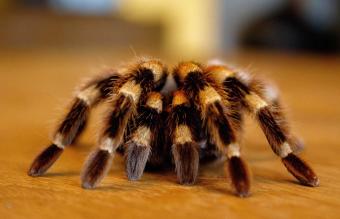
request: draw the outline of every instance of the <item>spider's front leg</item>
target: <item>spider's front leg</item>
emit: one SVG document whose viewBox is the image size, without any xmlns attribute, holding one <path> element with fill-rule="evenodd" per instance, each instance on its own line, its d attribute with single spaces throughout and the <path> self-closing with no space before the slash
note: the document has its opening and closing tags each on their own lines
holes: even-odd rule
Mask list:
<svg viewBox="0 0 340 219">
<path fill-rule="evenodd" d="M 110 168 L 113 156 L 117 148 L 123 143 L 124 135 L 126 131 L 128 122 L 134 120 L 137 112 L 137 107 L 142 99 L 149 94 L 150 91 L 156 90 L 160 90 L 164 84 L 166 79 L 167 73 L 165 66 L 159 61 L 146 59 L 147 60 L 141 60 L 127 70 L 125 80 L 121 87 L 117 90 L 117 94 L 111 104 L 111 111 L 106 119 L 104 126 L 104 129 L 99 138 L 99 147 L 93 152 L 91 154 L 85 163 L 81 178 L 82 186 L 84 188 L 94 188 L 106 174 Z M 138 172 L 136 173 L 138 177 Z"/>
<path fill-rule="evenodd" d="M 197 143 L 199 133 L 201 128 L 199 116 L 192 105 L 189 101 L 184 91 L 179 90 L 174 93 L 171 106 L 171 110 L 168 118 L 168 122 L 170 129 L 170 136 L 172 144 L 172 154 L 174 159 L 177 176 L 178 180 L 180 184 L 194 184 L 198 173 L 199 161 L 199 146 Z"/>
<path fill-rule="evenodd" d="M 150 158 L 150 154 L 155 152 L 166 142 L 162 142 L 162 135 L 165 134 L 161 132 L 163 129 L 162 112 L 163 108 L 163 104 L 162 95 L 158 92 L 151 92 L 144 103 L 138 107 L 138 114 L 135 121 L 136 126 L 134 130 L 125 145 L 126 150 L 125 151 L 126 168 L 127 176 L 129 180 L 136 180 L 140 179 L 144 171 L 146 163 Z"/>
<path fill-rule="evenodd" d="M 223 101 L 223 96 L 224 92 L 211 80 L 209 75 L 204 71 L 203 67 L 198 64 L 191 62 L 184 63 L 181 63 L 174 72 L 175 79 L 177 83 L 185 92 L 194 103 L 200 112 L 200 118 L 203 122 L 203 124 L 206 129 L 208 135 L 219 150 L 223 152 L 226 151 L 229 161 L 229 171 L 231 178 L 232 185 L 236 192 L 241 197 L 249 196 L 250 182 L 249 172 L 247 166 L 240 156 L 240 150 L 237 141 L 237 136 L 234 129 L 227 116 L 227 109 Z"/>
<path fill-rule="evenodd" d="M 136 102 L 138 102 L 140 94 L 140 87 L 132 82 L 127 82 L 119 91 L 119 93 L 112 103 L 112 111 L 106 119 L 106 123 L 105 128 L 99 139 L 99 146 L 96 150 L 91 153 L 86 162 L 84 168 L 81 179 L 83 188 L 90 188 L 95 187 L 98 182 L 105 176 L 111 166 L 112 159 L 115 151 L 123 142 L 124 132 L 129 119 L 133 116 L 136 106 Z M 134 97 L 124 91 L 129 90 L 129 92 L 134 92 Z"/>
<path fill-rule="evenodd" d="M 287 120 L 284 115 L 281 105 L 278 101 L 278 97 L 270 98 L 271 94 L 266 89 L 268 88 L 258 80 L 255 79 L 243 72 L 234 71 L 225 66 L 210 66 L 209 68 L 210 74 L 214 77 L 215 81 L 222 85 L 228 94 L 237 95 L 237 97 L 244 105 L 255 117 L 260 125 L 273 151 L 282 158 L 282 161 L 290 173 L 298 179 L 302 184 L 310 186 L 319 186 L 319 179 L 307 163 L 293 153 L 292 144 L 296 144 L 297 148 L 302 144 L 297 140 L 297 138 L 291 135 Z"/>
<path fill-rule="evenodd" d="M 71 108 L 57 128 L 53 137 L 52 144 L 45 149 L 35 158 L 28 171 L 28 175 L 33 176 L 39 176 L 46 172 L 60 156 L 66 146 L 71 145 L 84 129 L 87 121 L 87 118 L 91 108 L 95 106 L 98 103 L 106 99 L 111 95 L 113 88 L 120 77 L 115 71 L 109 71 L 99 78 L 97 78 L 89 82 L 78 91 L 71 105 Z"/>
</svg>

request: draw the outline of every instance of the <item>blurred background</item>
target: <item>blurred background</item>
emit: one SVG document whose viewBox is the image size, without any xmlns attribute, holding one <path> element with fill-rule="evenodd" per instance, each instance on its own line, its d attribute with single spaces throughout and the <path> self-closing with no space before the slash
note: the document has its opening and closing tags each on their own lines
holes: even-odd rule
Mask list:
<svg viewBox="0 0 340 219">
<path fill-rule="evenodd" d="M 207 58 L 214 56 L 229 54 L 244 48 L 250 48 L 330 54 L 339 53 L 340 49 L 340 1 L 336 0 L 202 0 L 95 0 L 0 0 L 0 49 L 29 50 L 42 49 L 83 51 L 98 49 L 103 52 L 112 51 L 119 53 L 160 55 L 176 59 L 193 58 Z"/>
<path fill-rule="evenodd" d="M 0 0 L 0 164 L 0 218 L 112 218 L 130 214 L 138 218 L 166 218 L 170 216 L 174 218 L 239 218 L 293 218 L 339 218 L 339 165 L 340 103 L 336 97 L 340 97 L 340 0 L 80 0 Z M 145 173 L 141 182 L 132 183 L 126 180 L 123 158 L 116 156 L 111 174 L 104 179 L 104 186 L 91 192 L 81 189 L 79 185 L 79 174 L 84 160 L 92 148 L 96 147 L 96 135 L 101 127 L 104 109 L 98 106 L 91 115 L 88 128 L 75 147 L 69 147 L 47 175 L 38 179 L 28 177 L 25 173 L 33 158 L 50 142 L 49 135 L 61 118 L 72 96 L 74 89 L 84 77 L 99 73 L 103 69 L 130 60 L 137 55 L 149 55 L 162 58 L 171 68 L 176 62 L 191 59 L 204 62 L 212 58 L 218 58 L 230 62 L 271 79 L 279 85 L 283 100 L 292 114 L 288 112 L 294 133 L 303 138 L 306 148 L 302 153 L 312 165 L 320 176 L 322 187 L 315 189 L 300 187 L 291 183 L 292 179 L 272 152 L 261 130 L 253 120 L 247 118 L 242 152 L 254 175 L 253 197 L 247 201 L 234 199 L 225 180 L 225 172 L 222 164 L 217 168 L 201 168 L 199 186 L 185 187 L 177 186 L 174 173 Z M 180 217 L 182 206 L 185 213 Z"/>
</svg>

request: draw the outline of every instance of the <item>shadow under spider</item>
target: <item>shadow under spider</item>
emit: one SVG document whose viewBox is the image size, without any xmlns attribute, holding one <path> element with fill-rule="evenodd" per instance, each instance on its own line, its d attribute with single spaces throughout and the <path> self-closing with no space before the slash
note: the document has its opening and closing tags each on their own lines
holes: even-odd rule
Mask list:
<svg viewBox="0 0 340 219">
<path fill-rule="evenodd" d="M 74 176 L 79 175 L 79 172 L 73 171 L 68 171 L 66 172 L 50 172 L 46 173 L 42 176 L 40 177 L 55 177 L 70 176 Z"/>
</svg>

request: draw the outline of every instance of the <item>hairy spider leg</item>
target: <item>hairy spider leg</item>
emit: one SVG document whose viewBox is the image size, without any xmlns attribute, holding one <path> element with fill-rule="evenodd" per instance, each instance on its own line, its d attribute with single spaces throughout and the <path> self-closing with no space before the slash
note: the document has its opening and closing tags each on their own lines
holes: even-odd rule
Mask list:
<svg viewBox="0 0 340 219">
<path fill-rule="evenodd" d="M 178 182 L 181 184 L 191 184 L 195 183 L 197 177 L 199 164 L 199 146 L 197 143 L 199 132 L 201 127 L 199 119 L 199 115 L 187 98 L 187 96 L 183 90 L 177 90 L 173 95 L 171 106 L 171 108 L 168 119 L 168 123 L 170 128 L 170 134 L 172 145 L 172 155 L 173 155 Z"/>
<path fill-rule="evenodd" d="M 277 97 L 272 98 L 271 100 L 267 100 L 270 94 L 266 93 L 266 86 L 259 80 L 252 78 L 244 72 L 237 71 L 233 71 L 225 66 L 210 66 L 209 71 L 214 73 L 215 81 L 223 86 L 227 93 L 237 93 L 240 99 L 251 114 L 256 118 L 267 139 L 267 140 L 275 154 L 281 157 L 282 161 L 290 173 L 298 179 L 302 184 L 310 186 L 318 186 L 319 182 L 318 178 L 314 172 L 305 161 L 293 154 L 292 144 L 299 144 L 299 140 L 291 135 L 287 120 L 283 112 L 281 105 L 278 101 Z"/>
<path fill-rule="evenodd" d="M 113 157 L 116 150 L 124 142 L 124 137 L 129 121 L 134 120 L 137 113 L 137 108 L 141 100 L 143 100 L 147 96 L 150 91 L 162 89 L 160 84 L 164 84 L 163 80 L 165 80 L 167 73 L 165 66 L 160 61 L 151 59 L 141 60 L 127 69 L 127 75 L 125 83 L 118 89 L 116 97 L 113 100 L 108 115 L 105 120 L 103 130 L 99 137 L 98 144 L 98 148 L 92 152 L 86 161 L 81 176 L 82 188 L 92 188 L 96 187 L 103 177 L 106 175 L 110 168 Z"/>
<path fill-rule="evenodd" d="M 189 95 L 199 109 L 201 118 L 208 134 L 213 142 L 219 150 L 226 153 L 229 160 L 229 171 L 233 188 L 236 192 L 236 194 L 242 197 L 249 194 L 250 187 L 249 172 L 245 163 L 240 157 L 240 149 L 237 140 L 237 135 L 227 115 L 228 110 L 224 102 L 224 91 L 210 79 L 209 74 L 205 74 L 203 67 L 193 62 L 183 62 L 175 70 L 175 78 L 178 84 L 182 86 L 184 91 Z"/>
<path fill-rule="evenodd" d="M 127 138 L 129 139 L 125 144 L 125 154 L 126 170 L 127 176 L 129 180 L 136 180 L 140 179 L 144 171 L 147 162 L 151 157 L 151 153 L 155 153 L 154 157 L 155 156 L 162 156 L 164 153 L 157 154 L 159 148 L 163 147 L 164 142 L 162 139 L 163 133 L 161 133 L 163 129 L 162 113 L 163 109 L 163 99 L 162 95 L 158 92 L 151 92 L 148 96 L 146 101 L 138 107 L 137 111 L 138 115 L 135 121 L 135 127 L 133 133 Z M 161 157 L 156 159 L 162 159 Z"/>
<path fill-rule="evenodd" d="M 52 144 L 46 148 L 35 158 L 28 171 L 28 175 L 33 176 L 39 176 L 45 173 L 61 155 L 65 147 L 73 143 L 85 128 L 90 109 L 110 96 L 113 91 L 113 89 L 120 77 L 115 71 L 109 71 L 102 74 L 102 76 L 94 78 L 94 79 L 87 83 L 76 92 L 76 97 L 72 101 L 70 109 L 62 121 L 57 128 L 53 136 Z"/>
</svg>

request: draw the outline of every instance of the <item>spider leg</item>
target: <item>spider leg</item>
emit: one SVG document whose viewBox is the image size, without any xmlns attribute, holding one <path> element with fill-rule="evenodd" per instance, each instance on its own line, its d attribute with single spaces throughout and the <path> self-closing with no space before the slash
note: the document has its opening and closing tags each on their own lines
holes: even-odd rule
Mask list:
<svg viewBox="0 0 340 219">
<path fill-rule="evenodd" d="M 90 110 L 94 106 L 98 103 L 106 99 L 111 93 L 116 82 L 120 76 L 115 72 L 106 72 L 105 77 L 97 78 L 91 81 L 84 86 L 77 92 L 76 96 L 72 102 L 71 108 L 57 128 L 53 136 L 52 144 L 46 148 L 35 158 L 28 171 L 28 175 L 33 176 L 40 176 L 48 170 L 59 157 L 62 153 L 65 147 L 73 143 L 77 137 L 81 134 L 85 127 Z"/>
<path fill-rule="evenodd" d="M 239 145 L 241 145 L 241 141 L 243 134 L 244 118 L 244 114 L 245 112 L 242 105 L 239 101 L 233 101 L 235 102 L 228 101 L 226 104 L 228 105 L 228 109 L 226 113 L 227 116 L 231 126 L 232 126 L 236 136 L 236 140 Z M 216 146 L 209 136 L 207 136 L 205 144 L 203 148 L 201 148 L 201 154 L 200 158 L 201 162 L 208 162 L 222 157 L 223 156 L 222 152 L 218 149 L 217 150 Z M 231 95 L 228 95 L 228 99 L 229 97 L 233 98 Z"/>
<path fill-rule="evenodd" d="M 94 188 L 109 171 L 114 154 L 116 150 L 124 141 L 124 136 L 127 132 L 127 125 L 136 118 L 137 108 L 141 102 L 151 91 L 161 89 L 165 82 L 167 71 L 165 66 L 159 60 L 142 59 L 129 69 L 127 69 L 125 80 L 117 90 L 117 94 L 111 103 L 111 108 L 104 124 L 103 132 L 100 134 L 97 149 L 93 151 L 86 161 L 81 176 L 82 187 L 87 189 Z M 141 160 L 144 162 L 147 152 L 144 152 Z M 139 173 L 137 170 L 137 177 Z"/>
<path fill-rule="evenodd" d="M 154 135 L 158 137 L 152 142 L 151 148 L 152 152 L 149 157 L 148 161 L 145 168 L 149 171 L 158 171 L 166 169 L 170 167 L 171 167 L 171 156 L 169 152 L 170 150 L 170 138 L 168 128 L 166 127 L 166 123 L 168 116 L 168 112 L 165 110 L 163 110 L 162 114 L 161 112 L 161 117 L 159 122 L 157 122 L 158 124 L 157 134 Z M 167 104 L 164 100 L 163 103 L 164 108 L 168 105 Z"/>
<path fill-rule="evenodd" d="M 241 197 L 245 197 L 249 195 L 250 189 L 250 177 L 248 169 L 246 164 L 240 156 L 239 138 L 237 131 L 240 131 L 241 127 L 241 120 L 234 120 L 234 124 L 228 116 L 228 110 L 229 111 L 220 98 L 216 97 L 221 97 L 216 91 L 209 93 L 203 91 L 199 94 L 203 97 L 203 100 L 207 100 L 209 102 L 201 102 L 202 105 L 207 105 L 202 108 L 206 108 L 206 110 L 202 112 L 205 114 L 206 126 L 208 132 L 212 140 L 220 151 L 227 151 L 228 163 L 228 168 L 229 174 L 231 178 L 231 184 L 237 195 Z M 239 122 L 239 124 L 235 125 L 235 121 Z M 214 103 L 209 101 L 215 99 Z"/>
<path fill-rule="evenodd" d="M 241 103 L 238 99 L 237 96 L 230 93 L 228 93 L 228 100 L 227 105 L 229 110 L 227 110 L 226 115 L 235 133 L 235 144 L 231 144 L 227 147 L 228 167 L 229 172 L 232 184 L 235 191 L 238 196 L 242 197 L 246 197 L 250 195 L 251 180 L 250 173 L 247 163 L 241 158 L 240 147 L 241 142 L 240 139 L 242 138 L 244 121 L 244 112 L 243 107 Z"/>
<path fill-rule="evenodd" d="M 238 195 L 242 197 L 249 195 L 250 184 L 249 175 L 244 163 L 239 157 L 237 135 L 233 126 L 228 117 L 228 110 L 224 102 L 225 96 L 224 98 L 225 93 L 221 87 L 213 81 L 203 67 L 196 63 L 190 62 L 181 63 L 174 72 L 177 83 L 182 86 L 185 92 L 196 105 L 200 113 L 200 117 L 206 130 L 207 134 L 219 150 L 223 152 L 227 150 L 227 154 L 229 158 L 229 170 L 232 178 L 231 182 L 233 187 Z"/>
<path fill-rule="evenodd" d="M 291 146 L 291 140 L 288 126 L 286 126 L 285 118 L 282 113 L 280 108 L 275 108 L 267 103 L 256 94 L 252 93 L 248 98 L 248 103 L 253 113 L 256 117 L 267 139 L 273 150 L 277 155 L 281 157 L 282 161 L 290 173 L 298 179 L 302 184 L 310 186 L 319 186 L 319 179 L 309 165 L 304 161 L 296 155 L 293 154 L 293 150 Z"/>
<path fill-rule="evenodd" d="M 228 146 L 227 150 L 228 164 L 228 168 L 231 179 L 231 182 L 235 191 L 237 195 L 241 197 L 245 197 L 249 196 L 250 192 L 251 182 L 250 175 L 248 167 L 246 163 L 240 156 L 240 148 L 238 144 L 232 144 Z"/>
<path fill-rule="evenodd" d="M 126 149 L 125 152 L 126 168 L 127 176 L 129 180 L 136 180 L 140 179 L 144 171 L 146 163 L 150 158 L 151 152 L 155 150 L 156 152 L 157 148 L 161 146 L 164 142 L 160 142 L 160 135 L 164 135 L 161 133 L 162 127 L 162 110 L 163 106 L 162 99 L 162 95 L 157 92 L 151 92 L 148 96 L 145 105 L 144 104 L 138 107 L 138 114 L 135 122 L 136 126 L 134 131 L 131 135 L 130 139 L 125 145 Z"/>
<path fill-rule="evenodd" d="M 290 173 L 298 179 L 303 184 L 311 186 L 318 186 L 319 182 L 318 178 L 312 169 L 308 165 L 308 164 L 297 156 L 293 154 L 293 150 L 291 146 L 292 143 L 299 143 L 295 140 L 291 136 L 287 120 L 282 112 L 281 105 L 267 100 L 266 98 L 265 87 L 260 81 L 250 78 L 250 76 L 242 72 L 236 72 L 229 69 L 224 66 L 210 66 L 209 70 L 215 78 L 213 79 L 223 86 L 227 93 L 232 93 L 238 95 L 238 97 L 244 104 L 251 114 L 255 116 L 269 143 L 274 153 L 281 157 L 284 164 Z"/>
<path fill-rule="evenodd" d="M 170 128 L 170 133 L 172 145 L 172 154 L 174 159 L 178 182 L 181 184 L 194 184 L 196 180 L 198 172 L 199 162 L 199 147 L 196 141 L 199 129 L 199 123 L 197 120 L 198 114 L 195 112 L 186 95 L 182 90 L 177 90 L 173 96 L 170 114 L 168 119 L 168 123 Z"/>
<path fill-rule="evenodd" d="M 257 88 L 260 92 L 260 94 L 275 111 L 275 112 L 278 116 L 278 118 L 282 118 L 280 121 L 282 126 L 287 127 L 289 127 L 288 120 L 285 115 L 283 110 L 284 108 L 281 100 L 279 96 L 279 92 L 277 88 L 274 85 L 267 83 L 262 82 L 258 80 L 253 80 L 252 79 L 251 84 L 258 84 Z M 293 135 L 293 133 L 290 133 L 287 140 L 289 143 L 293 152 L 298 152 L 304 149 L 304 143 L 302 139 L 298 136 Z M 263 87 L 258 87 L 260 85 Z"/>
<path fill-rule="evenodd" d="M 106 119 L 104 130 L 101 134 L 99 138 L 99 147 L 93 151 L 87 159 L 84 166 L 81 177 L 82 185 L 83 188 L 94 188 L 108 172 L 111 166 L 112 161 L 115 151 L 123 142 L 124 134 L 128 121 L 135 113 L 136 105 L 138 101 L 140 94 L 140 86 L 135 85 L 137 84 L 127 82 L 127 83 L 121 87 L 118 96 L 112 101 L 111 107 L 112 106 L 111 112 L 109 114 Z M 135 92 L 137 96 L 133 97 L 130 95 Z M 129 89 L 129 93 L 123 92 L 125 89 Z"/>
</svg>

